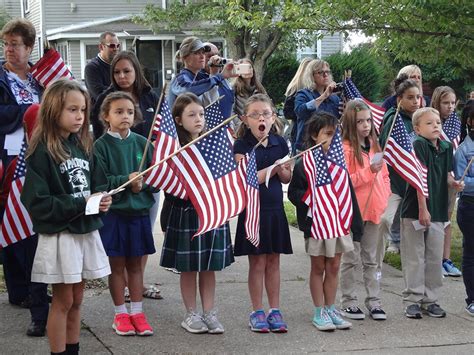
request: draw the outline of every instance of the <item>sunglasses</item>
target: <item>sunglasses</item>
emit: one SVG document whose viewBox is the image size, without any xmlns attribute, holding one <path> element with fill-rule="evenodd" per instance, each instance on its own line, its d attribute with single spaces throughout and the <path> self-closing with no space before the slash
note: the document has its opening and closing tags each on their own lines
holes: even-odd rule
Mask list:
<svg viewBox="0 0 474 355">
<path fill-rule="evenodd" d="M 109 48 L 113 49 L 117 49 L 120 48 L 120 42 L 119 44 L 109 43 L 105 43 L 103 44 Z"/>
</svg>

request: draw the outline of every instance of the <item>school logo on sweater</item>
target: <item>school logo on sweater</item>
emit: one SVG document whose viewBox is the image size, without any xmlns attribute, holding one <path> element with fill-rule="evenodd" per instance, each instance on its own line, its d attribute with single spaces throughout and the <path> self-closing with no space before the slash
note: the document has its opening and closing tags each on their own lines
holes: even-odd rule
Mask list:
<svg viewBox="0 0 474 355">
<path fill-rule="evenodd" d="M 68 174 L 68 181 L 72 188 L 73 192 L 71 195 L 75 197 L 86 197 L 90 195 L 90 191 L 89 184 L 87 177 L 84 171 L 89 171 L 89 161 L 78 158 L 71 158 L 60 164 L 60 170 L 62 174 Z"/>
</svg>

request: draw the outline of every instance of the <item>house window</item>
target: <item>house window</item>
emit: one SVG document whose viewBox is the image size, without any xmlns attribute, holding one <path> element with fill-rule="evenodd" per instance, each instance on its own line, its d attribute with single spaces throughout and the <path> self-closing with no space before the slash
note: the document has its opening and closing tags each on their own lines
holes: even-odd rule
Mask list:
<svg viewBox="0 0 474 355">
<path fill-rule="evenodd" d="M 98 44 L 86 44 L 85 47 L 86 59 L 85 57 L 86 63 L 86 64 L 90 62 L 92 59 L 96 57 L 99 51 Z"/>
<path fill-rule="evenodd" d="M 23 2 L 23 13 L 25 14 L 29 13 L 30 9 L 29 8 L 29 2 L 31 1 L 27 0 L 22 0 Z"/>
</svg>

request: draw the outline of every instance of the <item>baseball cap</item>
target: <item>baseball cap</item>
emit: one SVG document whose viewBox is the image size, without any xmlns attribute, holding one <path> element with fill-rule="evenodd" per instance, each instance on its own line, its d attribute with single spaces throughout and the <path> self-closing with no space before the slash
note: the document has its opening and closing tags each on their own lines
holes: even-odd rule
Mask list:
<svg viewBox="0 0 474 355">
<path fill-rule="evenodd" d="M 183 41 L 178 51 L 177 55 L 181 58 L 183 58 L 194 52 L 196 52 L 200 50 L 200 49 L 204 49 L 205 53 L 206 52 L 212 51 L 211 50 L 210 46 L 204 44 L 199 38 L 195 37 L 188 37 L 183 40 Z"/>
</svg>

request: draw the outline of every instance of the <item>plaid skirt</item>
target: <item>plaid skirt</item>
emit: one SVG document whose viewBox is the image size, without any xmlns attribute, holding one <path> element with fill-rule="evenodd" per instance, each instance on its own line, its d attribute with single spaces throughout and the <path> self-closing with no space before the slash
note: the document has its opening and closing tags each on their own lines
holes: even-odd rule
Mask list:
<svg viewBox="0 0 474 355">
<path fill-rule="evenodd" d="M 218 271 L 223 269 L 233 263 L 234 259 L 230 234 L 229 224 L 227 223 L 216 229 L 191 239 L 194 234 L 198 229 L 199 222 L 197 214 L 194 208 L 190 202 L 181 201 L 182 203 L 173 203 L 167 225 L 160 263 L 161 267 L 174 268 L 182 272 Z"/>
</svg>

